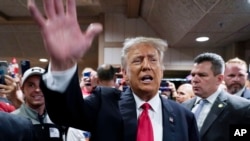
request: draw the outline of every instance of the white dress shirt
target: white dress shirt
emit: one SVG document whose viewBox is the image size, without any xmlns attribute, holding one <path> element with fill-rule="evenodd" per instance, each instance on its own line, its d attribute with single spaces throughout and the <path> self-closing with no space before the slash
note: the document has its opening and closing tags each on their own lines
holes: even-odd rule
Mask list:
<svg viewBox="0 0 250 141">
<path fill-rule="evenodd" d="M 74 74 L 77 68 L 77 64 L 76 64 L 71 68 L 68 69 L 64 71 L 53 71 L 52 73 L 51 69 L 51 65 L 49 64 L 48 68 L 48 72 L 46 74 L 42 76 L 43 81 L 44 81 L 46 86 L 50 89 L 55 91 L 60 92 L 62 93 L 66 91 L 67 86 L 69 85 L 70 81 Z"/>
</svg>

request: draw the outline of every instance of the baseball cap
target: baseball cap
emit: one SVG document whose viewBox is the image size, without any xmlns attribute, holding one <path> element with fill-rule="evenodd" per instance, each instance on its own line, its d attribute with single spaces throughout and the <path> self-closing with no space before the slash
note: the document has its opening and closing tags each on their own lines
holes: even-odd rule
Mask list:
<svg viewBox="0 0 250 141">
<path fill-rule="evenodd" d="M 45 71 L 43 68 L 39 67 L 34 67 L 30 68 L 24 72 L 23 76 L 22 77 L 22 85 L 27 79 L 28 78 L 33 75 L 42 75 Z"/>
</svg>

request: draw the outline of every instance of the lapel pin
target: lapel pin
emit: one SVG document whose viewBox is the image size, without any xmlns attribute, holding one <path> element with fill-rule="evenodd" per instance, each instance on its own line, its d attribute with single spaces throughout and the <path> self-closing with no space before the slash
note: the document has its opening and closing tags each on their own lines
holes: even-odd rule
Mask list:
<svg viewBox="0 0 250 141">
<path fill-rule="evenodd" d="M 221 108 L 223 107 L 223 104 L 219 104 L 218 107 Z"/>
<path fill-rule="evenodd" d="M 172 124 L 174 122 L 173 117 L 169 117 L 169 120 Z"/>
</svg>

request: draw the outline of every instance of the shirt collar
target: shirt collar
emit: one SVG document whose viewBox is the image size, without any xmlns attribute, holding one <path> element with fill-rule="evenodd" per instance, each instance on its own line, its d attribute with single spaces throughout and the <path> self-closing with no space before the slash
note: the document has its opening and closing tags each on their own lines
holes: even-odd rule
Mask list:
<svg viewBox="0 0 250 141">
<path fill-rule="evenodd" d="M 213 104 L 216 99 L 217 98 L 219 94 L 222 90 L 221 88 L 218 88 L 217 91 L 212 94 L 208 97 L 206 98 L 209 103 Z M 199 102 L 202 98 L 197 96 L 196 100 L 195 105 L 199 103 Z"/>
<path fill-rule="evenodd" d="M 161 102 L 160 97 L 158 92 L 155 96 L 148 101 L 146 102 L 148 103 L 149 103 L 153 111 L 156 112 L 158 111 L 157 108 L 158 110 L 161 105 Z M 134 92 L 133 94 L 136 104 L 137 111 L 139 108 L 140 110 L 140 108 L 145 102 L 146 101 L 141 100 Z"/>
<path fill-rule="evenodd" d="M 244 86 L 241 90 L 234 94 L 234 95 L 241 96 L 245 89 L 245 88 Z"/>
</svg>

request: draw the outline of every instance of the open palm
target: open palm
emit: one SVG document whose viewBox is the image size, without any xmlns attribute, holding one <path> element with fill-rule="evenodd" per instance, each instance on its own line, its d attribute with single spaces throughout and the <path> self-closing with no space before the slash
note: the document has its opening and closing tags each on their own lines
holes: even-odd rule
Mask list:
<svg viewBox="0 0 250 141">
<path fill-rule="evenodd" d="M 44 6 L 44 10 L 46 15 L 46 19 L 38 9 L 33 0 L 28 0 L 28 7 L 31 14 L 40 27 L 43 38 L 44 39 L 45 47 L 51 58 L 52 63 L 60 65 L 61 64 L 70 63 L 74 63 L 83 56 L 90 47 L 93 40 L 95 36 L 102 31 L 102 26 L 99 24 L 91 24 L 85 32 L 82 32 L 78 23 L 76 11 L 75 0 L 67 0 L 65 9 L 62 0 L 43 0 Z"/>
</svg>

